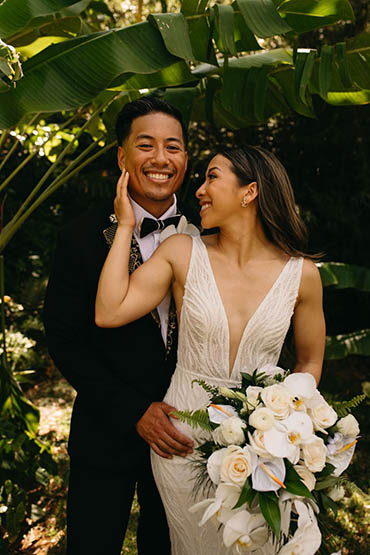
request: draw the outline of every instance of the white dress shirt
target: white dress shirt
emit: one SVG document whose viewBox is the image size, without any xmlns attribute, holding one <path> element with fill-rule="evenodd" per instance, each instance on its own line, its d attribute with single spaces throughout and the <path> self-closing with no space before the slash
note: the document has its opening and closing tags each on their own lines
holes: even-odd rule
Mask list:
<svg viewBox="0 0 370 555">
<path fill-rule="evenodd" d="M 143 261 L 148 260 L 159 245 L 160 230 L 157 230 L 148 234 L 147 236 L 140 238 L 138 234 L 138 225 L 143 217 L 154 219 L 157 219 L 137 203 L 129 196 L 132 205 L 136 220 L 136 226 L 134 232 L 134 236 L 139 245 Z M 161 332 L 164 343 L 167 345 L 167 339 L 168 317 L 169 309 L 171 298 L 171 293 L 169 290 L 165 297 L 157 308 L 161 325 Z M 177 214 L 177 200 L 175 194 L 173 198 L 173 203 L 165 213 L 158 219 L 161 220 L 171 217 Z"/>
</svg>

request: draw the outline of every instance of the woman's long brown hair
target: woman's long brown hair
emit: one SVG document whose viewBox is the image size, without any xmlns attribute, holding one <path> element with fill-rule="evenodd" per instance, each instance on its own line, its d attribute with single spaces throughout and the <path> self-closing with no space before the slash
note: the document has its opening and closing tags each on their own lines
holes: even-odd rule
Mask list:
<svg viewBox="0 0 370 555">
<path fill-rule="evenodd" d="M 231 162 L 232 170 L 237 177 L 241 187 L 256 180 L 258 187 L 258 193 L 257 200 L 258 210 L 257 214 L 261 222 L 267 239 L 291 256 L 302 256 L 316 260 L 322 255 L 307 254 L 305 250 L 307 243 L 307 228 L 300 215 L 295 202 L 293 190 L 286 170 L 274 154 L 260 147 L 247 145 L 241 148 L 222 149 L 217 152 Z"/>
</svg>

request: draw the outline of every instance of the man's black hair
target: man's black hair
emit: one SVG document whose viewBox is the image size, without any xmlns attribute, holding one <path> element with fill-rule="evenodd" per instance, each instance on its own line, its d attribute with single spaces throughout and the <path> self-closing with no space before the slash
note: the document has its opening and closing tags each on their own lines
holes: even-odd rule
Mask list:
<svg viewBox="0 0 370 555">
<path fill-rule="evenodd" d="M 117 118 L 116 125 L 116 134 L 119 147 L 130 134 L 132 123 L 136 118 L 153 113 L 164 113 L 176 119 L 181 124 L 184 143 L 186 149 L 188 139 L 187 130 L 184 124 L 181 113 L 177 108 L 161 98 L 154 96 L 146 96 L 136 100 L 125 104 Z"/>
</svg>

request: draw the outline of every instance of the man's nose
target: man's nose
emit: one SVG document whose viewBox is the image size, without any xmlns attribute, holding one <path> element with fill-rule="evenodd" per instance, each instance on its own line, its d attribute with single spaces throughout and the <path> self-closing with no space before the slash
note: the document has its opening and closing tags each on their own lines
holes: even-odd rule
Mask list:
<svg viewBox="0 0 370 555">
<path fill-rule="evenodd" d="M 167 151 L 165 147 L 160 147 L 160 146 L 156 148 L 155 148 L 153 152 L 153 156 L 152 158 L 154 163 L 162 165 L 167 165 L 168 163 L 168 155 Z"/>
</svg>

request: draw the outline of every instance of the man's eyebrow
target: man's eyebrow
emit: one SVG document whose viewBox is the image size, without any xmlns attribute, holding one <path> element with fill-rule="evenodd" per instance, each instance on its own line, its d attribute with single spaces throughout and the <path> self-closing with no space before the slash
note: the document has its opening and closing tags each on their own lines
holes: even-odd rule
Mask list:
<svg viewBox="0 0 370 555">
<path fill-rule="evenodd" d="M 137 136 L 136 139 L 137 140 L 147 139 L 154 140 L 154 137 L 150 135 L 146 134 L 141 134 Z M 172 142 L 174 141 L 180 143 L 178 144 L 183 144 L 183 142 L 181 139 L 174 137 L 169 137 L 165 139 L 165 140 L 169 142 L 171 141 Z"/>
</svg>

